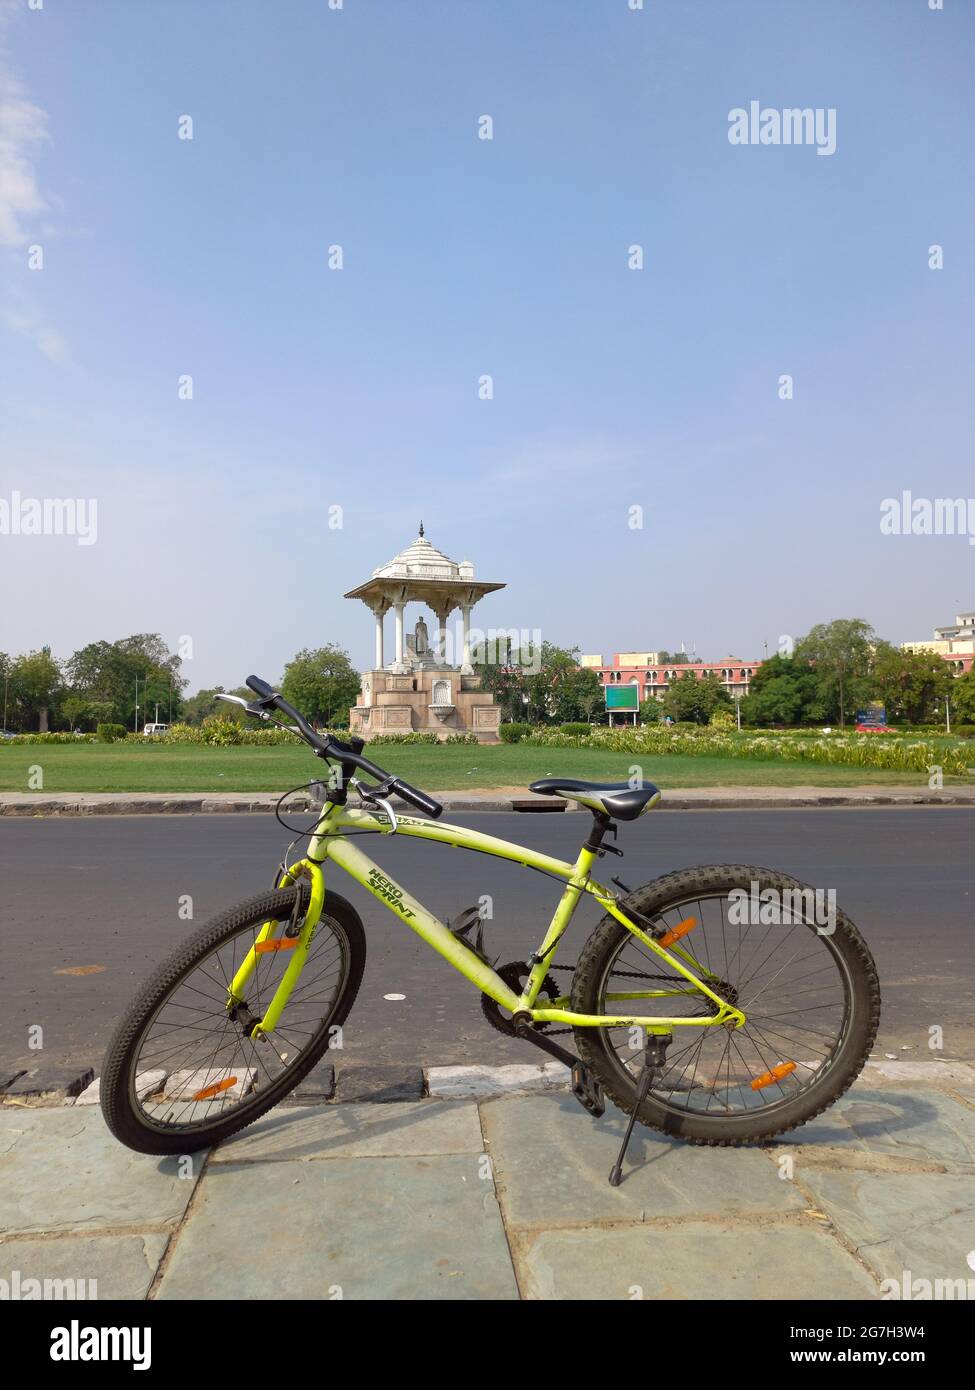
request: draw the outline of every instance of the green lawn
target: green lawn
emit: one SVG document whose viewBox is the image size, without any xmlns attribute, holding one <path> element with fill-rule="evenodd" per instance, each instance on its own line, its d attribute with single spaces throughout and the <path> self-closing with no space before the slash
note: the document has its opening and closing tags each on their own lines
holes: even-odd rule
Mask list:
<svg viewBox="0 0 975 1390">
<path fill-rule="evenodd" d="M 304 747 L 219 747 L 131 743 L 120 745 L 91 744 L 0 746 L 0 790 L 28 791 L 28 768 L 41 766 L 44 792 L 81 791 L 281 791 L 321 775 L 322 766 Z M 562 749 L 503 744 L 474 746 L 382 745 L 374 750 L 377 763 L 418 786 L 431 790 L 475 788 L 524 788 L 531 780 L 552 774 L 599 780 L 626 778 L 639 756 L 588 749 Z M 674 755 L 648 758 L 642 766 L 644 775 L 664 788 L 755 785 L 780 786 L 812 785 L 825 787 L 887 785 L 920 786 L 926 781 L 920 773 L 816 765 L 808 762 L 742 760 Z M 946 784 L 964 782 L 962 778 L 945 778 Z"/>
</svg>

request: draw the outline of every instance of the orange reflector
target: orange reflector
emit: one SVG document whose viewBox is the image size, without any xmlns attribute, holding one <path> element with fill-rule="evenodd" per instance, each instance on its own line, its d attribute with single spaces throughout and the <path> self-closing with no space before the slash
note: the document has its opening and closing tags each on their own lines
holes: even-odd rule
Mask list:
<svg viewBox="0 0 975 1390">
<path fill-rule="evenodd" d="M 793 1060 L 776 1065 L 772 1070 L 751 1081 L 751 1088 L 757 1091 L 785 1077 L 795 1070 L 797 1065 Z"/>
<path fill-rule="evenodd" d="M 203 1089 L 197 1093 L 191 1098 L 195 1101 L 200 1101 L 208 1099 L 236 1085 L 237 1081 L 237 1077 L 229 1077 L 220 1082 Z"/>
<path fill-rule="evenodd" d="M 298 945 L 299 941 L 299 937 L 282 937 L 261 942 L 255 944 L 255 951 L 258 953 L 267 953 L 292 949 Z"/>
<path fill-rule="evenodd" d="M 681 922 L 674 928 L 668 931 L 662 936 L 657 939 L 657 943 L 662 946 L 667 947 L 689 933 L 696 925 L 696 918 L 690 917 Z"/>
</svg>

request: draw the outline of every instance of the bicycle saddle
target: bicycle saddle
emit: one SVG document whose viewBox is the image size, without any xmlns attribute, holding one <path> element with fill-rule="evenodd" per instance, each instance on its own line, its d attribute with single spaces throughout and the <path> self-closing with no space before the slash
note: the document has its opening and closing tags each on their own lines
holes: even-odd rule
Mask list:
<svg viewBox="0 0 975 1390">
<path fill-rule="evenodd" d="M 634 788 L 627 782 L 608 783 L 590 782 L 564 778 L 548 777 L 531 783 L 528 790 L 541 795 L 559 795 L 578 802 L 592 810 L 601 812 L 614 819 L 625 821 L 634 820 L 657 804 L 661 796 L 660 790 L 651 783 L 646 783 L 640 788 Z"/>
</svg>

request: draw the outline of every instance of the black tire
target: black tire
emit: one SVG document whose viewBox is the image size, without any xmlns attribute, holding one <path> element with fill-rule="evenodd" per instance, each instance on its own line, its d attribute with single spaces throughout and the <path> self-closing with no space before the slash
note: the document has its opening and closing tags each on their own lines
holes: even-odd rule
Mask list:
<svg viewBox="0 0 975 1390">
<path fill-rule="evenodd" d="M 184 1124 L 159 1124 L 139 1100 L 135 1083 L 142 1045 L 158 1015 L 186 978 L 217 950 L 239 935 L 246 946 L 245 934 L 270 918 L 286 922 L 293 912 L 299 891 L 303 894 L 302 912 L 307 904 L 307 884 L 263 893 L 224 911 L 188 938 L 156 971 L 120 1021 L 106 1052 L 100 1080 L 100 1104 L 107 1126 L 118 1140 L 137 1152 L 152 1154 L 184 1154 L 208 1148 L 242 1129 L 273 1107 L 306 1076 L 328 1048 L 333 1029 L 346 1021 L 360 986 L 367 954 L 363 924 L 352 905 L 338 894 L 327 892 L 315 940 L 326 929 L 334 935 L 344 970 L 338 990 L 310 1041 L 268 1086 L 241 1100 L 223 1114 Z M 289 1017 L 286 1008 L 281 1024 Z"/>
<path fill-rule="evenodd" d="M 721 1080 L 721 1064 L 699 1083 L 692 1068 L 688 1083 L 666 1068 L 637 1112 L 637 1118 L 649 1127 L 695 1144 L 736 1145 L 766 1141 L 819 1115 L 848 1089 L 860 1072 L 876 1038 L 880 1013 L 880 988 L 872 955 L 854 924 L 837 908 L 831 934 L 820 934 L 815 923 L 792 917 L 788 925 L 804 950 L 806 926 L 823 945 L 839 975 L 836 1034 L 823 1058 L 779 1083 L 762 1088 L 750 1098 L 744 1079 L 732 1083 L 730 1060 L 727 1087 Z M 624 902 L 650 918 L 661 917 L 669 925 L 696 912 L 693 906 L 736 890 L 750 893 L 755 883 L 763 890 L 810 890 L 796 880 L 768 869 L 737 865 L 701 867 L 670 873 L 631 893 Z M 636 938 L 608 915 L 597 925 L 582 951 L 572 980 L 571 1009 L 590 1014 L 626 1011 L 619 1003 L 610 1008 L 600 1002 L 610 979 L 626 973 L 614 963 Z M 613 1043 L 625 1029 L 575 1028 L 578 1051 L 613 1102 L 628 1114 L 633 1112 L 642 1053 L 632 1053 L 629 1067 Z M 675 1037 L 707 1034 L 719 1043 L 724 1028 L 674 1028 Z M 723 1092 L 725 1113 L 701 1113 L 701 1103 L 710 1090 L 711 1098 Z M 640 1014 L 668 1013 L 645 1000 L 633 1010 Z M 681 944 L 704 960 L 693 932 Z M 687 1012 L 703 1013 L 707 1001 L 698 993 Z M 662 968 L 639 942 L 636 947 L 653 961 L 644 967 L 649 971 Z M 737 1092 L 743 1108 L 735 1114 L 727 1099 Z M 726 1037 L 739 1038 L 748 1033 L 748 1023 Z M 769 1041 L 756 1020 L 754 1037 Z M 773 1030 L 802 1026 L 779 1022 L 771 1025 Z M 720 973 L 720 953 L 715 951 L 714 969 Z M 767 999 L 775 999 L 774 976 Z M 812 974 L 830 974 L 825 964 Z M 735 1059 L 736 1074 L 746 1069 Z M 740 1007 L 749 1015 L 744 997 Z M 739 936 L 738 960 L 743 961 Z"/>
</svg>

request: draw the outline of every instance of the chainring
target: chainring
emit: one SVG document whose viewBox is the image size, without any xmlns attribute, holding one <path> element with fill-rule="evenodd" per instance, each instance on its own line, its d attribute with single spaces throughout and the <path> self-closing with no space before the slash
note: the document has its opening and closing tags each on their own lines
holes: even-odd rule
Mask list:
<svg viewBox="0 0 975 1390">
<path fill-rule="evenodd" d="M 504 1015 L 500 1005 L 486 994 L 482 994 L 481 999 L 482 1012 L 491 1026 L 506 1036 L 517 1037 L 512 1020 Z M 508 987 L 520 995 L 531 972 L 531 967 L 524 961 L 512 961 L 501 967 L 496 967 L 496 972 Z M 551 974 L 546 974 L 540 988 L 539 995 L 546 994 L 551 1001 L 560 996 L 560 991 Z M 554 1025 L 544 1022 L 534 1024 L 535 1031 L 541 1032 L 549 1029 Z"/>
</svg>

